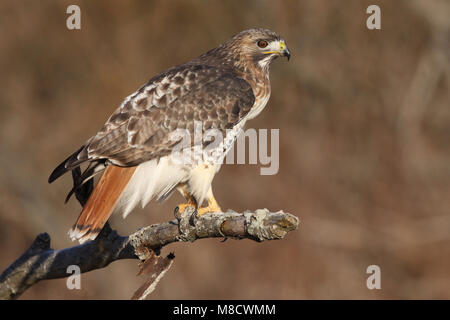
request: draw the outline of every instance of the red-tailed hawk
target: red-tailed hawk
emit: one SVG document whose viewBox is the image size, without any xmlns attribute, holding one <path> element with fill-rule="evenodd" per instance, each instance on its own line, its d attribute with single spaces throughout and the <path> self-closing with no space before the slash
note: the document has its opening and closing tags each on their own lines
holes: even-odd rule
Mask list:
<svg viewBox="0 0 450 320">
<path fill-rule="evenodd" d="M 121 212 L 124 217 L 140 202 L 143 208 L 152 198 L 164 200 L 177 188 L 188 202 L 178 206 L 178 210 L 182 211 L 188 206 L 195 206 L 198 215 L 208 212 L 221 212 L 220 208 L 213 195 L 211 184 L 214 176 L 220 168 L 223 157 L 233 144 L 237 135 L 247 121 L 258 115 L 266 105 L 270 95 L 269 66 L 274 59 L 280 56 L 291 57 L 284 40 L 277 33 L 262 29 L 249 29 L 241 32 L 219 46 L 188 62 L 170 69 L 154 77 L 136 92 L 127 97 L 107 121 L 101 130 L 58 166 L 49 177 L 50 183 L 68 171 L 76 169 L 83 163 L 90 163 L 68 196 L 98 173 L 104 172 L 85 205 L 77 221 L 69 232 L 70 238 L 80 242 L 95 239 L 113 212 Z M 219 155 L 219 161 L 203 160 L 186 163 L 174 161 L 173 151 L 178 142 L 170 134 L 180 128 L 194 136 L 195 122 L 200 123 L 202 132 L 211 129 L 219 130 L 223 135 L 224 141 L 215 147 Z M 208 206 L 201 207 L 205 199 Z"/>
</svg>

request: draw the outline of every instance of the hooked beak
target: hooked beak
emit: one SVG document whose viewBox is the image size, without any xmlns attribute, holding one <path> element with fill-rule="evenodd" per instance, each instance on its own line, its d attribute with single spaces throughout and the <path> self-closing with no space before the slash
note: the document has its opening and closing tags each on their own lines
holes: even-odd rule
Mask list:
<svg viewBox="0 0 450 320">
<path fill-rule="evenodd" d="M 291 55 L 291 54 L 288 48 L 287 47 L 283 50 L 282 55 L 288 58 L 287 59 L 289 62 Z"/>
<path fill-rule="evenodd" d="M 280 55 L 281 56 L 287 57 L 288 61 L 290 60 L 291 54 L 287 46 L 284 41 L 285 40 L 281 40 L 280 42 L 280 46 L 279 50 L 275 50 L 263 52 L 266 54 L 269 54 L 276 53 Z"/>
</svg>

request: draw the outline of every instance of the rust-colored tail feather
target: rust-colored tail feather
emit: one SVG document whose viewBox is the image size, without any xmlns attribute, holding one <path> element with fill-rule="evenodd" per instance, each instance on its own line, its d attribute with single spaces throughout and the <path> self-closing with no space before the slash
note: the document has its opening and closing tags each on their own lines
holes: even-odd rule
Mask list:
<svg viewBox="0 0 450 320">
<path fill-rule="evenodd" d="M 73 227 L 69 231 L 69 235 L 72 240 L 77 240 L 82 243 L 88 240 L 94 240 L 100 232 L 112 213 L 121 195 L 131 178 L 136 168 L 137 167 L 120 167 L 111 165 L 107 167 L 104 173 L 97 184 L 84 207 L 79 217 Z"/>
</svg>

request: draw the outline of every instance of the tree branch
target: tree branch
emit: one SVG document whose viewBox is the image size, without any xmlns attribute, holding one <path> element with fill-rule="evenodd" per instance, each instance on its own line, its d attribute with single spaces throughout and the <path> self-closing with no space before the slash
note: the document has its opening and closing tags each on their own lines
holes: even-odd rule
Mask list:
<svg viewBox="0 0 450 320">
<path fill-rule="evenodd" d="M 182 214 L 172 221 L 145 227 L 128 236 L 120 236 L 106 224 L 96 240 L 80 245 L 60 250 L 53 250 L 50 246 L 50 236 L 46 233 L 39 234 L 34 241 L 30 248 L 0 275 L 0 299 L 13 299 L 19 297 L 23 292 L 36 283 L 42 280 L 68 277 L 67 268 L 71 265 L 76 265 L 80 267 L 82 273 L 106 267 L 113 261 L 124 259 L 135 259 L 146 260 L 150 255 L 149 249 L 159 252 L 162 247 L 174 242 L 185 241 L 193 242 L 198 239 L 207 238 L 218 238 L 249 239 L 259 241 L 281 239 L 290 231 L 294 230 L 298 227 L 299 219 L 291 214 L 280 211 L 272 213 L 265 209 L 252 212 L 237 213 L 232 211 L 221 213 L 205 214 L 198 218 L 194 215 L 194 210 L 188 207 Z"/>
</svg>

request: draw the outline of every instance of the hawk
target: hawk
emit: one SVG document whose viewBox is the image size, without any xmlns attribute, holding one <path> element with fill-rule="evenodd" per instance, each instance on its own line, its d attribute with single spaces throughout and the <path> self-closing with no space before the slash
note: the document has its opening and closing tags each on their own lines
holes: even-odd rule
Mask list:
<svg viewBox="0 0 450 320">
<path fill-rule="evenodd" d="M 168 198 L 176 188 L 185 198 L 187 202 L 175 208 L 182 212 L 189 206 L 194 206 L 198 216 L 208 212 L 222 212 L 214 196 L 211 187 L 213 178 L 220 168 L 221 162 L 247 121 L 257 116 L 265 107 L 270 96 L 269 65 L 279 56 L 290 58 L 290 52 L 285 42 L 277 33 L 263 29 L 251 29 L 240 32 L 219 46 L 186 63 L 171 68 L 152 78 L 138 90 L 127 97 L 106 122 L 100 131 L 89 139 L 75 152 L 54 169 L 49 178 L 49 184 L 70 170 L 79 170 L 80 165 L 88 163 L 80 178 L 74 180 L 74 186 L 65 201 L 80 187 L 99 173 L 103 173 L 69 233 L 70 238 L 81 243 L 95 239 L 111 215 L 117 211 L 125 218 L 139 202 L 143 207 L 154 198 L 160 201 Z M 200 123 L 202 132 L 211 129 L 218 130 L 225 137 L 222 142 L 214 147 L 220 161 L 214 161 L 202 159 L 192 162 L 175 161 L 173 152 L 179 140 L 174 140 L 170 133 L 182 128 L 193 136 L 196 122 Z M 202 207 L 204 200 L 208 204 Z M 209 144 L 201 141 L 204 146 Z"/>
</svg>

